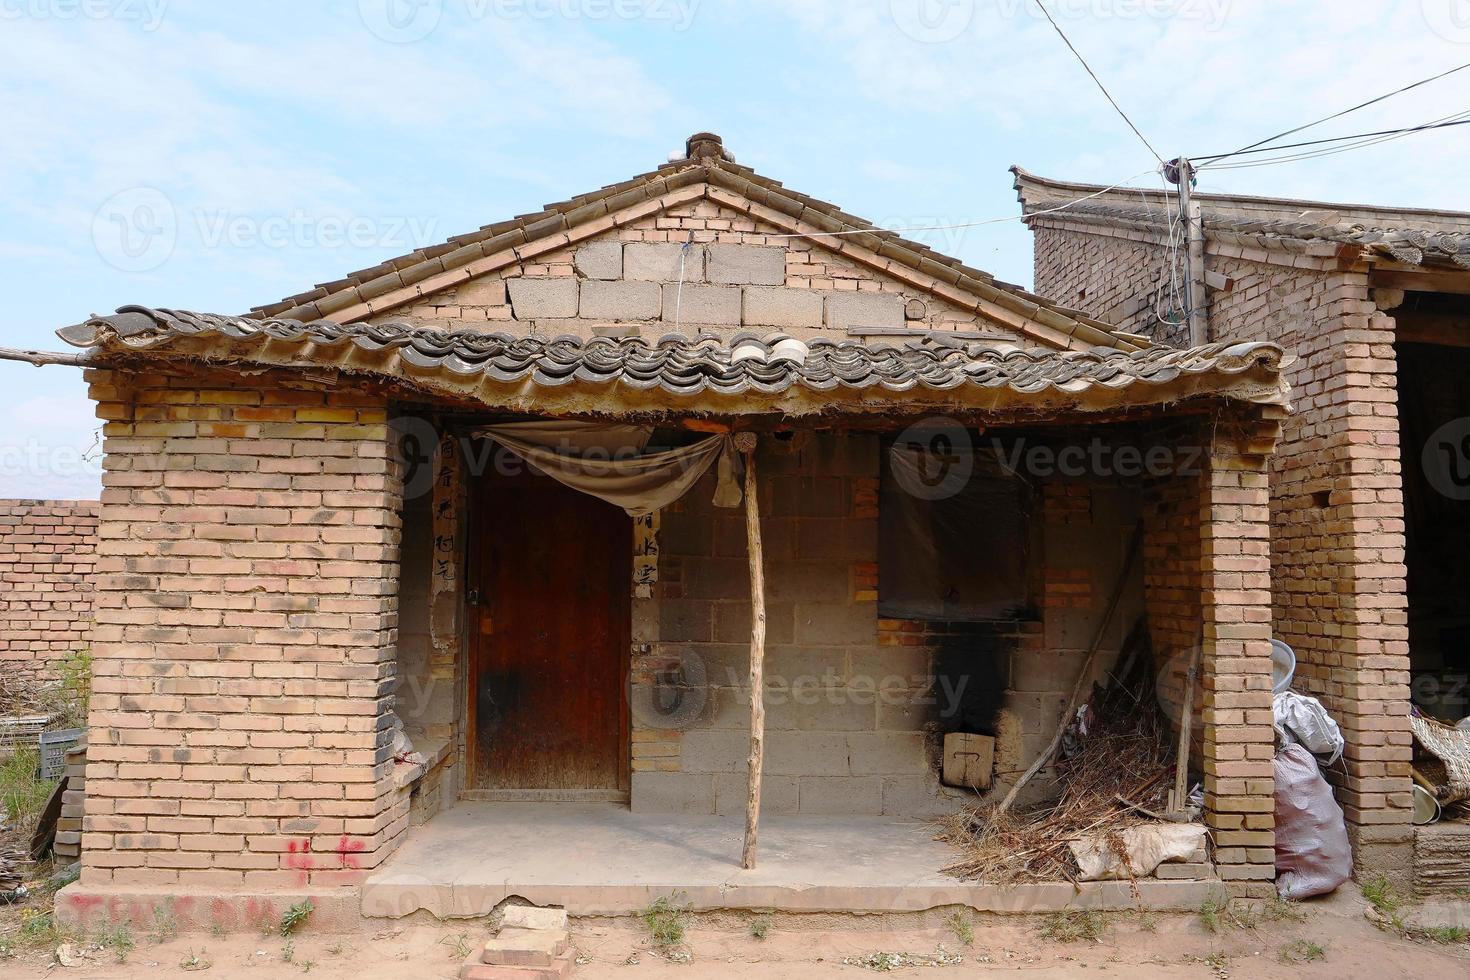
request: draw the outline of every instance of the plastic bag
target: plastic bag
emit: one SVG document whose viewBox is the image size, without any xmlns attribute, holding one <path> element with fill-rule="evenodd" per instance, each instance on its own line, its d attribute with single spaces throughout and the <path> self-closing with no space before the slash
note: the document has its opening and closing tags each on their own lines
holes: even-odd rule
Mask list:
<svg viewBox="0 0 1470 980">
<path fill-rule="evenodd" d="M 1286 744 L 1300 744 L 1313 754 L 1323 766 L 1330 766 L 1342 756 L 1345 742 L 1338 726 L 1317 699 L 1289 691 L 1273 695 L 1274 725 Z"/>
<path fill-rule="evenodd" d="M 1330 893 L 1350 878 L 1352 871 L 1352 857 L 1343 814 L 1311 753 L 1301 745 L 1292 744 L 1279 751 L 1275 758 L 1275 862 L 1277 873 L 1276 891 L 1284 898 L 1295 899 Z"/>
</svg>

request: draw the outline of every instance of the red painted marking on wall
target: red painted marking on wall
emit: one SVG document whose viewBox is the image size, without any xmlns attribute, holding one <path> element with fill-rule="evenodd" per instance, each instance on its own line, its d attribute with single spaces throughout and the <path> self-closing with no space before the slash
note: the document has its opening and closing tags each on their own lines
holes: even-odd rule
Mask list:
<svg viewBox="0 0 1470 980">
<path fill-rule="evenodd" d="M 337 850 L 340 860 L 342 869 L 358 869 L 360 865 L 354 854 L 364 851 L 367 845 L 364 841 L 351 839 L 347 835 L 343 835 L 339 842 Z"/>
<path fill-rule="evenodd" d="M 293 869 L 304 870 L 312 870 L 315 866 L 314 860 L 311 856 L 311 840 L 303 838 L 299 840 L 292 840 L 288 842 L 288 854 L 286 860 L 286 866 Z"/>
</svg>

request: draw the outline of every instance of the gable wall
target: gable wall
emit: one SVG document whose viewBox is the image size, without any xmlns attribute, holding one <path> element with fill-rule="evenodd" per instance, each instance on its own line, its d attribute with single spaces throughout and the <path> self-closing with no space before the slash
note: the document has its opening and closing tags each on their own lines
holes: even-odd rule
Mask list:
<svg viewBox="0 0 1470 980">
<path fill-rule="evenodd" d="M 600 237 L 451 288 L 372 318 L 374 322 L 403 321 L 449 329 L 472 329 L 538 336 L 640 335 L 654 341 L 666 333 L 694 334 L 704 330 L 727 338 L 745 329 L 762 334 L 780 330 L 799 338 L 849 339 L 848 326 L 978 331 L 988 338 L 1015 340 L 1015 334 L 941 300 L 857 266 L 805 240 L 785 237 L 776 229 L 707 200 L 697 200 L 632 223 Z"/>
<path fill-rule="evenodd" d="M 1289 267 L 1258 261 L 1267 256 L 1211 244 L 1207 267 L 1236 280 L 1230 293 L 1210 293 L 1211 339 L 1275 341 L 1297 358 L 1285 371 L 1292 388 L 1293 413 L 1285 420 L 1271 475 L 1273 634 L 1293 647 L 1299 661 L 1294 689 L 1322 698 L 1347 737 L 1346 769 L 1329 772 L 1355 838 L 1359 867 L 1398 871 L 1408 867 L 1409 825 L 1408 641 L 1406 611 L 1403 518 L 1393 321 L 1370 301 L 1366 273 Z M 1187 345 L 1187 337 L 1149 325 L 1164 250 L 1143 236 L 1095 234 L 1072 228 L 1036 228 L 1036 291 L 1167 343 Z"/>
</svg>

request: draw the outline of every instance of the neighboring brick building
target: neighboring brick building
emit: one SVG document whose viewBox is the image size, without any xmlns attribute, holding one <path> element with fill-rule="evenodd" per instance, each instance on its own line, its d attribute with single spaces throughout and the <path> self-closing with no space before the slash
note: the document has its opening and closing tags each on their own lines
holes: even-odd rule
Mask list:
<svg viewBox="0 0 1470 980">
<path fill-rule="evenodd" d="M 86 650 L 93 616 L 92 577 L 97 545 L 98 503 L 92 501 L 29 500 L 0 500 L 0 671 L 30 673 L 42 677 L 50 676 L 54 664 Z"/>
<path fill-rule="evenodd" d="M 1470 398 L 1464 386 L 1470 316 L 1470 214 L 1197 193 L 1204 218 L 1210 341 L 1271 341 L 1297 355 L 1288 372 L 1294 407 L 1272 466 L 1272 633 L 1293 647 L 1299 660 L 1295 688 L 1322 698 L 1347 736 L 1345 765 L 1331 771 L 1355 843 L 1359 870 L 1407 876 L 1412 856 L 1409 695 L 1426 712 L 1453 722 L 1470 713 L 1464 696 L 1470 671 L 1470 613 L 1462 567 L 1470 529 L 1464 468 L 1470 461 Z M 1122 330 L 1174 344 L 1187 343 L 1170 271 L 1167 215 L 1177 218 L 1178 204 L 1155 191 L 1104 191 L 1100 186 L 1049 180 L 1015 169 L 1017 190 L 1027 213 L 1074 202 L 1062 212 L 1033 215 L 1036 291 L 1087 311 Z"/>
<path fill-rule="evenodd" d="M 63 895 L 62 914 L 85 918 L 119 895 L 166 896 L 176 887 L 296 894 L 363 882 L 417 825 L 459 801 L 618 801 L 640 812 L 725 814 L 744 808 L 751 608 L 745 518 L 727 497 L 735 436 L 752 433 L 765 552 L 768 680 L 816 692 L 811 701 L 769 693 L 764 806 L 768 812 L 923 817 L 961 798 L 939 786 L 935 739 L 947 727 L 993 727 L 1010 766 L 997 772 L 1001 790 L 1050 737 L 1116 588 L 1121 612 L 1097 645 L 1117 651 L 1128 626 L 1147 616 L 1160 657 L 1177 665 L 1199 647 L 1204 678 L 1203 782 L 1219 880 L 1259 895 L 1273 876 L 1265 468 L 1286 403 L 1279 348 L 1266 344 L 1179 351 L 1153 348 L 733 164 L 715 136 L 698 134 L 683 159 L 634 179 L 397 259 L 239 318 L 132 308 L 61 331 L 97 364 L 88 375 L 107 436 L 81 882 Z M 977 433 L 1058 456 L 1093 441 L 1135 457 L 1158 449 L 1180 464 L 1132 474 L 1091 470 L 982 474 L 989 491 L 945 533 L 897 462 L 938 423 L 967 444 Z M 637 518 L 569 486 L 562 456 L 500 451 L 530 424 L 558 432 L 581 452 L 645 446 L 698 455 L 706 474 Z M 925 691 L 957 675 L 975 682 L 968 718 L 944 711 Z M 424 759 L 403 758 L 399 725 Z M 921 541 L 933 564 L 905 565 Z M 1122 575 L 1135 536 L 1142 560 Z M 527 471 L 520 453 L 563 482 Z"/>
</svg>

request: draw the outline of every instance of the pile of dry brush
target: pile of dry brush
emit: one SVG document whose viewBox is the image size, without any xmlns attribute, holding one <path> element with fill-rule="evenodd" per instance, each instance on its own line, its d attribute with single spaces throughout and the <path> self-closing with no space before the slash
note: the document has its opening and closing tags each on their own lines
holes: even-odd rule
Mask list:
<svg viewBox="0 0 1470 980">
<path fill-rule="evenodd" d="M 1154 664 L 1145 641 L 1132 643 L 1106 687 L 1095 686 L 1089 701 L 1088 735 L 1071 730 L 1051 770 L 1061 795 L 1053 802 L 1019 811 L 1015 808 L 998 814 L 995 806 L 974 806 L 945 820 L 938 838 L 958 846 L 965 856 L 944 872 L 962 878 L 1005 884 L 1032 881 L 1077 880 L 1078 868 L 1067 845 L 1080 837 L 1100 835 L 1121 853 L 1122 842 L 1117 833 L 1130 825 L 1151 821 L 1121 801 L 1162 813 L 1175 769 L 1176 741 L 1156 693 Z"/>
</svg>

